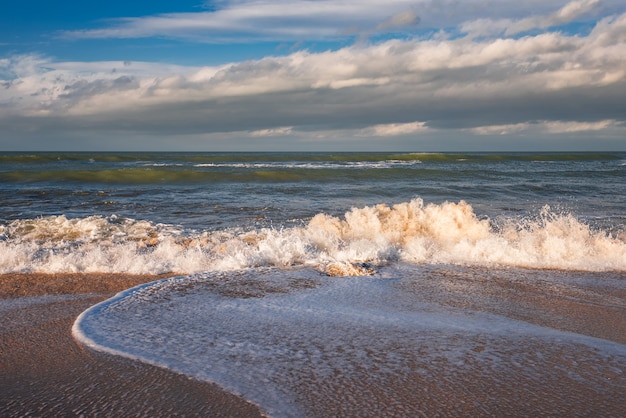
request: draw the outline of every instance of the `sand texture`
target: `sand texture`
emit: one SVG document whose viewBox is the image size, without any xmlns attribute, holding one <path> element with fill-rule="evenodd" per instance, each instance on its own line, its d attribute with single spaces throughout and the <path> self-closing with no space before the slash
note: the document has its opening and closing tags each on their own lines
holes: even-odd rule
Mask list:
<svg viewBox="0 0 626 418">
<path fill-rule="evenodd" d="M 626 344 L 626 278 L 623 273 L 577 274 L 538 271 L 424 268 L 421 278 L 394 284 L 404 300 L 491 314 L 618 344 L 607 353 L 581 344 L 560 344 L 557 339 L 522 340 L 483 334 L 447 334 L 435 328 L 425 335 L 379 335 L 376 329 L 334 341 L 319 340 L 321 359 L 336 356 L 350 368 L 324 369 L 314 357 L 301 359 L 302 367 L 290 356 L 283 379 L 308 417 L 346 416 L 381 417 L 428 416 L 626 416 L 626 353 L 619 345 Z M 258 407 L 211 384 L 198 382 L 166 370 L 89 350 L 77 344 L 70 335 L 73 322 L 81 312 L 115 292 L 158 277 L 148 276 L 98 275 L 0 275 L 0 356 L 0 416 L 230 416 L 234 417 L 263 416 Z M 256 296 L 276 290 L 256 280 L 246 288 Z M 273 322 L 272 335 L 280 340 L 283 327 Z M 343 349 L 363 355 L 348 363 Z M 357 346 L 359 338 L 365 341 L 361 351 Z M 227 293 L 227 297 L 243 297 L 247 295 Z M 321 324 L 325 336 L 328 324 Z M 314 345 L 305 345 L 310 354 Z"/>
<path fill-rule="evenodd" d="M 115 292 L 158 277 L 113 275 L 6 275 L 0 276 L 0 342 L 0 417 L 104 416 L 113 417 L 147 416 L 260 417 L 259 409 L 234 395 L 227 393 L 215 385 L 195 381 L 183 376 L 159 368 L 88 350 L 78 345 L 71 336 L 71 327 L 76 317 L 90 306 L 111 296 Z M 56 296 L 33 296 L 45 294 Z M 73 294 L 78 296 L 57 296 Z"/>
</svg>

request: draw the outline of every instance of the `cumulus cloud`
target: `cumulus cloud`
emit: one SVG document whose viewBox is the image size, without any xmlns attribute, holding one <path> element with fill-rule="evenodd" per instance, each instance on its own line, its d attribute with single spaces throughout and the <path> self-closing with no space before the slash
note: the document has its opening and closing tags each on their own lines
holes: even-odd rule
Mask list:
<svg viewBox="0 0 626 418">
<path fill-rule="evenodd" d="M 15 56 L 0 61 L 0 120 L 8 133 L 28 129 L 43 132 L 63 132 L 80 128 L 92 132 L 130 132 L 143 135 L 209 135 L 234 132 L 256 138 L 306 136 L 312 137 L 325 132 L 345 132 L 357 137 L 408 137 L 455 131 L 478 135 L 518 134 L 541 128 L 547 134 L 624 130 L 623 104 L 626 100 L 626 13 L 602 18 L 588 34 L 573 35 L 549 30 L 514 38 L 503 35 L 479 38 L 448 36 L 386 40 L 321 52 L 298 51 L 291 54 L 209 67 L 184 67 L 142 62 L 59 62 L 36 55 Z M 546 22 L 578 16 L 594 8 L 594 1 L 574 1 L 544 15 Z M 404 15 L 379 11 L 377 21 L 402 25 L 416 23 L 418 14 Z M 317 2 L 310 2 L 311 13 L 318 10 Z"/>
<path fill-rule="evenodd" d="M 192 74 L 202 74 L 197 69 L 187 67 L 146 63 L 110 62 L 56 62 L 38 55 L 19 55 L 0 61 L 0 75 L 3 74 L 4 89 L 0 89 L 0 106 L 7 105 L 4 114 L 22 115 L 24 116 L 73 114 L 106 111 L 107 107 L 105 98 L 111 98 L 110 108 L 124 107 L 123 99 L 135 100 L 146 91 L 146 80 L 166 79 L 174 74 L 180 77 L 187 77 Z M 103 108 L 98 108 L 98 97 L 102 102 Z"/>
</svg>

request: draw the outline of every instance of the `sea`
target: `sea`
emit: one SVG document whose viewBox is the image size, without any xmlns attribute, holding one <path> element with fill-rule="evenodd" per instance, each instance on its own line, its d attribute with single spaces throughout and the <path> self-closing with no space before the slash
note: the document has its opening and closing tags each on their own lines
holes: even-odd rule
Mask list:
<svg viewBox="0 0 626 418">
<path fill-rule="evenodd" d="M 129 289 L 83 313 L 74 326 L 74 337 L 92 348 L 168 368 L 199 380 L 214 382 L 256 404 L 270 416 L 407 416 L 499 412 L 558 413 L 578 409 L 593 414 L 626 412 L 614 398 L 626 395 L 626 244 L 626 152 L 569 153 L 191 153 L 17 152 L 0 154 L 0 273 L 88 273 L 171 274 L 171 278 Z M 563 310 L 593 307 L 615 325 L 597 333 L 584 321 L 584 314 L 560 315 Z M 545 395 L 544 390 L 560 392 L 560 401 Z M 521 392 L 526 395 L 505 396 L 506 390 Z"/>
</svg>

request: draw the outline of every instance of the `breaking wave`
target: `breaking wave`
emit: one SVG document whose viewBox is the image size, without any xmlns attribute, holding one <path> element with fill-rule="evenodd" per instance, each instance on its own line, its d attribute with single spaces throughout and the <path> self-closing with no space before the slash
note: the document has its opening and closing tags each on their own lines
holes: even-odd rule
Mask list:
<svg viewBox="0 0 626 418">
<path fill-rule="evenodd" d="M 354 208 L 341 217 L 319 213 L 300 227 L 251 229 L 235 228 L 216 231 L 187 230 L 176 226 L 123 218 L 94 216 L 70 219 L 64 216 L 54 216 L 14 221 L 0 226 L 0 272 L 44 272 L 48 273 L 83 272 L 164 273 L 188 274 L 206 271 L 226 271 L 265 266 L 285 268 L 292 266 L 309 266 L 329 275 L 365 275 L 388 263 L 443 264 L 520 267 L 524 268 L 596 271 L 626 271 L 626 233 L 622 224 L 612 231 L 595 229 L 570 214 L 557 213 L 546 206 L 534 217 L 489 219 L 477 216 L 472 206 L 464 201 L 428 205 L 420 198 L 391 206 L 384 204 Z"/>
</svg>

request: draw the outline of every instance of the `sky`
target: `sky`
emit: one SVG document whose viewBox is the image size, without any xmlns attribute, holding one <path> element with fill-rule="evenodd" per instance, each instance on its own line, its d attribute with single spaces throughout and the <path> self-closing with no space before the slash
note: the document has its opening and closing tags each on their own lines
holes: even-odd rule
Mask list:
<svg viewBox="0 0 626 418">
<path fill-rule="evenodd" d="M 406 151 L 410 152 L 467 151 L 626 151 L 626 5 L 623 0 L 238 0 L 55 2 L 7 2 L 0 17 L 0 151 Z"/>
</svg>

